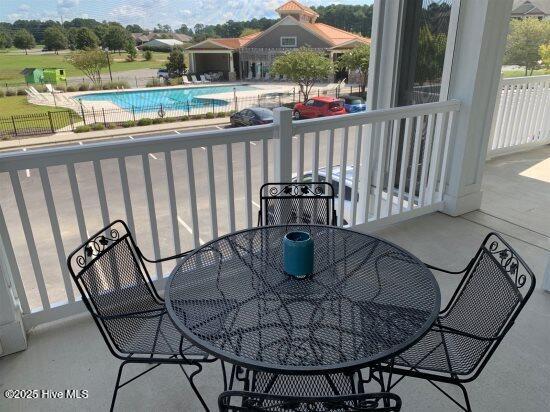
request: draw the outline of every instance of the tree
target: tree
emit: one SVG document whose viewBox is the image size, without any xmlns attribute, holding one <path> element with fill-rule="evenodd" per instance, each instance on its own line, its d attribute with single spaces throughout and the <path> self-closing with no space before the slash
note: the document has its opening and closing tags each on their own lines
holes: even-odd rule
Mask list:
<svg viewBox="0 0 550 412">
<path fill-rule="evenodd" d="M 79 28 L 76 34 L 75 43 L 75 48 L 79 50 L 88 50 L 97 48 L 99 44 L 99 40 L 95 33 L 91 29 L 87 28 Z"/>
<path fill-rule="evenodd" d="M 126 45 L 125 50 L 128 56 L 127 55 L 127 60 L 129 61 L 133 61 L 136 59 L 137 55 L 137 51 L 135 42 L 131 37 L 129 40 L 128 38 Z"/>
<path fill-rule="evenodd" d="M 193 32 L 191 28 L 189 28 L 186 24 L 182 24 L 179 29 L 176 30 L 176 33 L 184 34 L 186 35 L 193 36 Z"/>
<path fill-rule="evenodd" d="M 126 30 L 131 33 L 143 33 L 144 31 L 142 27 L 136 24 L 126 25 Z"/>
<path fill-rule="evenodd" d="M 58 26 L 51 26 L 45 30 L 44 35 L 44 41 L 45 47 L 49 50 L 54 50 L 57 55 L 59 50 L 68 49 L 68 39 L 64 31 Z"/>
<path fill-rule="evenodd" d="M 6 49 L 12 47 L 13 41 L 10 35 L 6 32 L 0 31 L 0 49 Z"/>
<path fill-rule="evenodd" d="M 74 27 L 72 27 L 67 30 L 66 29 L 66 34 L 68 42 L 68 48 L 73 51 L 76 50 L 78 29 Z"/>
<path fill-rule="evenodd" d="M 106 53 L 100 50 L 95 49 L 93 50 L 85 50 L 77 52 L 72 52 L 67 58 L 68 62 L 81 71 L 90 79 L 95 86 L 101 86 L 101 69 L 107 67 L 108 63 Z"/>
<path fill-rule="evenodd" d="M 332 64 L 329 58 L 322 54 L 303 47 L 293 51 L 289 52 L 276 58 L 271 67 L 271 73 L 277 75 L 282 75 L 297 83 L 304 97 L 304 102 L 308 100 L 310 92 L 316 81 L 327 78 L 333 69 Z"/>
<path fill-rule="evenodd" d="M 550 70 L 550 43 L 543 45 L 541 45 L 539 49 L 539 53 L 541 57 L 542 63 L 545 68 Z"/>
<path fill-rule="evenodd" d="M 339 68 L 346 70 L 359 71 L 360 75 L 360 82 L 361 92 L 364 93 L 366 88 L 368 75 L 370 56 L 370 45 L 365 44 L 351 50 L 340 57 L 337 64 Z"/>
<path fill-rule="evenodd" d="M 110 25 L 105 34 L 103 38 L 102 45 L 110 50 L 117 51 L 120 53 L 121 50 L 125 49 L 129 39 L 131 37 L 129 32 L 125 30 L 122 26 L 116 25 Z"/>
<path fill-rule="evenodd" d="M 25 54 L 28 54 L 28 49 L 32 48 L 36 45 L 35 40 L 32 34 L 28 30 L 24 29 L 19 29 L 15 34 L 13 40 L 13 44 L 16 48 L 25 50 Z"/>
<path fill-rule="evenodd" d="M 423 25 L 420 29 L 418 41 L 417 60 L 415 74 L 415 82 L 421 85 L 428 81 L 436 81 L 441 78 L 443 70 L 447 38 L 446 34 L 433 34 L 428 25 Z"/>
<path fill-rule="evenodd" d="M 179 47 L 175 47 L 169 54 L 166 66 L 170 76 L 179 76 L 183 75 L 187 68 L 184 62 L 184 53 L 183 48 Z"/>
<path fill-rule="evenodd" d="M 524 66 L 526 76 L 534 70 L 538 66 L 540 58 L 539 51 L 540 46 L 544 44 L 550 43 L 550 21 L 540 20 L 536 18 L 526 18 L 524 19 L 512 20 L 510 23 L 510 29 L 507 40 L 504 63 L 508 64 Z"/>
<path fill-rule="evenodd" d="M 153 57 L 153 54 L 151 50 L 146 50 L 143 52 L 143 56 L 146 61 L 151 61 Z"/>
</svg>

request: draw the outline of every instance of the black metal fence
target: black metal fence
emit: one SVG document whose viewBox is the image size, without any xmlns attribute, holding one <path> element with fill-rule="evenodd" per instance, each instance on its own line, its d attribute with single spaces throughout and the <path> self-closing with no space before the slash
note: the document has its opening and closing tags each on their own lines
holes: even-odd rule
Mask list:
<svg viewBox="0 0 550 412">
<path fill-rule="evenodd" d="M 50 134 L 66 131 L 85 131 L 89 128 L 93 130 L 100 130 L 110 128 L 140 126 L 167 122 L 209 118 L 224 117 L 235 111 L 251 107 L 258 107 L 273 108 L 283 106 L 292 107 L 297 101 L 303 101 L 303 94 L 295 89 L 285 93 L 269 93 L 243 97 L 235 96 L 230 100 L 196 98 L 188 102 L 178 102 L 168 105 L 162 104 L 112 109 L 97 107 L 87 107 L 75 102 L 72 109 L 49 111 L 44 113 L 4 117 L 0 117 L 0 137 L 4 139 L 25 137 Z M 354 93 L 354 88 L 345 86 L 345 88 L 329 89 L 318 88 L 313 90 L 309 97 L 320 95 L 337 97 L 345 92 Z"/>
</svg>

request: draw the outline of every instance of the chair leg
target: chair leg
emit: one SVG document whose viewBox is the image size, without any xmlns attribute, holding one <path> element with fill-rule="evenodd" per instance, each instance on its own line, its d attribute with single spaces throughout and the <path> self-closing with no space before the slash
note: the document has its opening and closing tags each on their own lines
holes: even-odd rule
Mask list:
<svg viewBox="0 0 550 412">
<path fill-rule="evenodd" d="M 198 370 L 196 370 L 189 375 L 185 370 L 181 364 L 179 365 L 189 382 L 192 389 L 195 394 L 203 407 L 205 411 L 209 412 L 209 409 L 206 403 L 195 384 L 193 380 L 195 376 L 201 372 L 202 370 L 202 365 L 199 363 L 193 363 L 192 365 L 196 366 Z"/>
<path fill-rule="evenodd" d="M 116 382 L 111 404 L 110 409 L 111 412 L 113 412 L 115 403 L 119 388 L 120 388 L 120 382 L 122 375 L 123 368 L 126 364 L 128 362 L 124 361 L 120 365 L 119 369 Z"/>
<path fill-rule="evenodd" d="M 471 412 L 471 406 L 468 394 L 466 389 L 464 385 L 460 383 L 458 383 L 457 386 L 462 390 L 465 402 L 466 408 L 466 412 Z"/>
</svg>

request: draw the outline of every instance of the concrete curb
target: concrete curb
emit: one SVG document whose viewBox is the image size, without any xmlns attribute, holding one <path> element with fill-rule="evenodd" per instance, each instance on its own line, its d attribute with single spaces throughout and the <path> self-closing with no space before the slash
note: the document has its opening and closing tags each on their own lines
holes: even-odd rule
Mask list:
<svg viewBox="0 0 550 412">
<path fill-rule="evenodd" d="M 135 127 L 86 132 L 84 133 L 62 132 L 51 135 L 18 139 L 14 139 L 6 141 L 0 141 L 0 151 L 5 150 L 44 145 L 53 145 L 63 143 L 68 143 L 81 141 L 106 139 L 114 137 L 122 136 L 146 134 L 157 132 L 193 129 L 205 127 L 212 127 L 229 124 L 229 116 L 224 118 L 204 119 L 186 121 Z"/>
</svg>

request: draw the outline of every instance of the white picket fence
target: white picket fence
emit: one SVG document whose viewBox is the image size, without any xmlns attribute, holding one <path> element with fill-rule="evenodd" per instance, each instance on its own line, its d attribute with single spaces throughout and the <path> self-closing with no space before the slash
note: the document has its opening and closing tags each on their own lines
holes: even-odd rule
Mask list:
<svg viewBox="0 0 550 412">
<path fill-rule="evenodd" d="M 510 153 L 527 150 L 534 147 L 550 143 L 550 75 L 501 79 L 501 93 L 497 94 L 492 130 L 488 148 L 488 158 Z"/>
<path fill-rule="evenodd" d="M 97 143 L 82 146 L 41 149 L 0 155 L 0 268 L 11 280 L 21 307 L 26 328 L 81 312 L 83 306 L 69 276 L 65 261 L 67 255 L 90 235 L 113 220 L 119 218 L 126 220 L 144 252 L 155 258 L 194 248 L 211 239 L 256 224 L 259 186 L 268 181 L 286 181 L 309 174 L 315 182 L 321 170 L 333 182 L 337 175 L 348 176 L 347 184 L 338 185 L 339 199 L 350 198 L 337 204 L 340 223 L 364 229 L 371 229 L 441 209 L 447 176 L 453 119 L 460 106 L 459 101 L 448 101 L 334 117 L 292 122 L 290 109 L 276 109 L 274 125 Z M 170 265 L 158 264 L 150 268 L 159 283 L 170 273 Z"/>
</svg>

